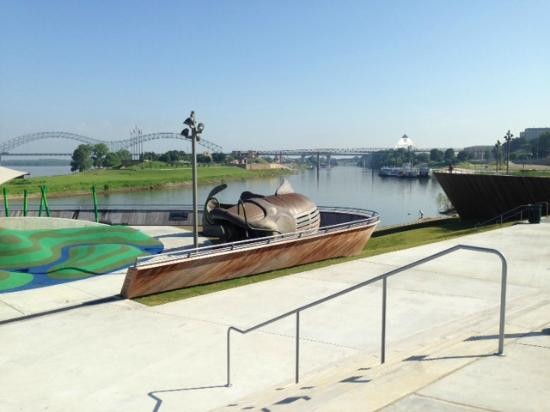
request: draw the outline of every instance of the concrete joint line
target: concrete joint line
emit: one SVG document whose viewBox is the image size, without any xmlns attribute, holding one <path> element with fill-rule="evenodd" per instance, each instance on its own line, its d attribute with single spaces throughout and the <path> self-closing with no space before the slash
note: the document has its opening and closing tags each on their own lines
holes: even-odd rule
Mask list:
<svg viewBox="0 0 550 412">
<path fill-rule="evenodd" d="M 428 399 L 433 399 L 439 402 L 445 403 L 447 404 L 461 406 L 477 410 L 491 412 L 499 412 L 496 410 L 490 409 L 476 406 L 464 403 L 443 399 L 438 397 L 415 393 L 416 396 Z"/>
<path fill-rule="evenodd" d="M 349 349 L 357 351 L 361 351 L 360 348 L 353 347 L 345 345 L 328 342 L 310 338 L 305 338 L 300 335 L 300 341 L 304 341 L 313 343 L 317 343 L 342 348 Z M 276 336 L 281 337 L 288 338 L 294 340 L 296 335 L 292 334 L 285 334 L 273 332 L 258 330 L 258 333 L 262 333 L 266 335 Z"/>
<path fill-rule="evenodd" d="M 533 347 L 549 350 L 550 350 L 550 348 L 545 346 L 534 344 L 529 343 L 519 342 L 516 341 L 516 343 L 521 345 Z M 520 339 L 522 338 L 518 338 L 518 340 Z"/>
<path fill-rule="evenodd" d="M 26 315 L 25 312 L 24 312 L 16 307 L 2 300 L 0 300 L 0 302 L 4 304 L 8 307 L 14 310 L 22 315 Z"/>
</svg>

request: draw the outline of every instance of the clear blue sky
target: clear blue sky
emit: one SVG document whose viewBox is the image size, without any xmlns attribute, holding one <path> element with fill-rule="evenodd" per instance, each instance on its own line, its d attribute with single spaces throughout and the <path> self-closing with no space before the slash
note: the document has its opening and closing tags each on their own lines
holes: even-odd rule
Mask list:
<svg viewBox="0 0 550 412">
<path fill-rule="evenodd" d="M 179 131 L 190 109 L 196 110 L 198 119 L 207 123 L 204 137 L 221 145 L 226 149 L 392 146 L 404 132 L 420 146 L 459 146 L 493 143 L 509 129 L 515 134 L 527 127 L 550 126 L 550 0 L 402 1 L 254 1 L 54 1 L 0 0 L 0 142 L 24 133 L 55 130 L 75 132 L 97 138 L 114 139 L 126 138 L 136 123 L 144 132 Z"/>
</svg>

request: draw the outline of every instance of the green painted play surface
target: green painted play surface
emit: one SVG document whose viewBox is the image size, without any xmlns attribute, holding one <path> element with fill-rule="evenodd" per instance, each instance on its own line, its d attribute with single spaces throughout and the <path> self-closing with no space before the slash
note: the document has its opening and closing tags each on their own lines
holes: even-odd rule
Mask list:
<svg viewBox="0 0 550 412">
<path fill-rule="evenodd" d="M 130 265 L 135 261 L 136 257 L 160 252 L 164 249 L 161 242 L 133 228 L 122 226 L 94 226 L 88 227 L 42 230 L 22 230 L 0 229 L 0 292 L 4 292 L 45 286 L 107 273 Z"/>
</svg>

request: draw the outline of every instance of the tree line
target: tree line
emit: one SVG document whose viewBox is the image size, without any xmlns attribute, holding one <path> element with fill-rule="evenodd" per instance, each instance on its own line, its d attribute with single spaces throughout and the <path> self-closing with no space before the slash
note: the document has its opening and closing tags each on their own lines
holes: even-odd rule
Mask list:
<svg viewBox="0 0 550 412">
<path fill-rule="evenodd" d="M 406 163 L 418 164 L 419 163 L 444 164 L 454 164 L 460 162 L 465 162 L 472 159 L 472 153 L 465 151 L 461 151 L 457 153 L 451 148 L 445 150 L 433 149 L 428 153 L 417 153 L 402 148 L 382 151 L 373 153 L 372 162 L 372 167 L 377 168 L 384 166 L 401 166 Z M 550 156 L 550 132 L 546 132 L 536 139 L 528 140 L 523 137 L 514 138 L 507 142 L 501 143 L 499 139 L 492 149 L 488 148 L 485 152 L 483 158 L 487 160 L 494 159 L 498 165 L 503 164 L 508 152 L 510 161 L 527 161 L 531 159 L 542 159 Z"/>
<path fill-rule="evenodd" d="M 94 145 L 80 144 L 73 152 L 70 165 L 72 171 L 78 171 L 80 172 L 94 168 L 110 168 L 125 167 L 135 163 L 140 163 L 154 161 L 164 162 L 171 165 L 186 163 L 191 163 L 191 159 L 192 155 L 183 151 L 173 150 L 168 151 L 162 154 L 158 154 L 154 152 L 147 152 L 140 154 L 139 160 L 133 160 L 132 154 L 128 150 L 124 149 L 116 151 L 110 151 L 107 145 L 101 143 Z M 210 155 L 201 153 L 197 155 L 197 163 L 222 163 L 226 161 L 226 154 L 222 153 L 213 153 Z"/>
<path fill-rule="evenodd" d="M 372 154 L 371 166 L 374 168 L 379 168 L 383 166 L 401 166 L 407 163 L 415 164 L 428 163 L 449 163 L 453 164 L 459 161 L 468 161 L 472 156 L 467 152 L 461 151 L 456 155 L 454 149 L 450 148 L 444 151 L 437 149 L 433 149 L 428 153 L 418 153 L 402 148 L 399 149 L 393 149 L 376 152 Z"/>
<path fill-rule="evenodd" d="M 509 148 L 510 160 L 517 160 L 524 161 L 532 159 L 542 159 L 550 156 L 550 132 L 545 132 L 536 139 L 528 140 L 524 137 L 513 138 L 508 142 L 501 143 L 499 139 L 494 146 L 493 153 L 497 163 L 502 162 Z"/>
<path fill-rule="evenodd" d="M 155 152 L 146 152 L 140 155 L 140 161 L 161 161 L 170 164 L 191 162 L 192 154 L 176 150 L 170 150 L 163 154 L 159 154 Z M 211 154 L 197 153 L 197 162 L 206 164 L 211 163 L 224 163 L 228 157 L 226 154 L 219 152 L 215 152 Z"/>
</svg>

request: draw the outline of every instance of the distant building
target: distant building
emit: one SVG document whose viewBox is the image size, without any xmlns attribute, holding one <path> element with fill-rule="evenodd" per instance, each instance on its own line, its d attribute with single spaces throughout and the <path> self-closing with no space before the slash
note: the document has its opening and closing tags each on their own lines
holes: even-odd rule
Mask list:
<svg viewBox="0 0 550 412">
<path fill-rule="evenodd" d="M 476 160 L 491 160 L 493 156 L 492 152 L 495 146 L 481 145 L 476 146 L 464 147 L 464 151 L 470 155 L 471 159 Z"/>
<path fill-rule="evenodd" d="M 395 146 L 395 149 L 402 149 L 400 148 L 407 149 L 411 149 L 415 148 L 415 145 L 411 139 L 405 134 L 399 139 L 399 140 Z"/>
<path fill-rule="evenodd" d="M 258 157 L 256 151 L 248 150 L 250 151 L 232 151 L 231 156 L 236 160 L 238 164 L 244 164 L 251 163 Z"/>
<path fill-rule="evenodd" d="M 547 128 L 527 128 L 522 132 L 520 132 L 519 138 L 524 137 L 528 140 L 532 140 L 537 139 L 541 135 L 545 133 L 550 132 L 550 127 L 545 127 Z"/>
</svg>

